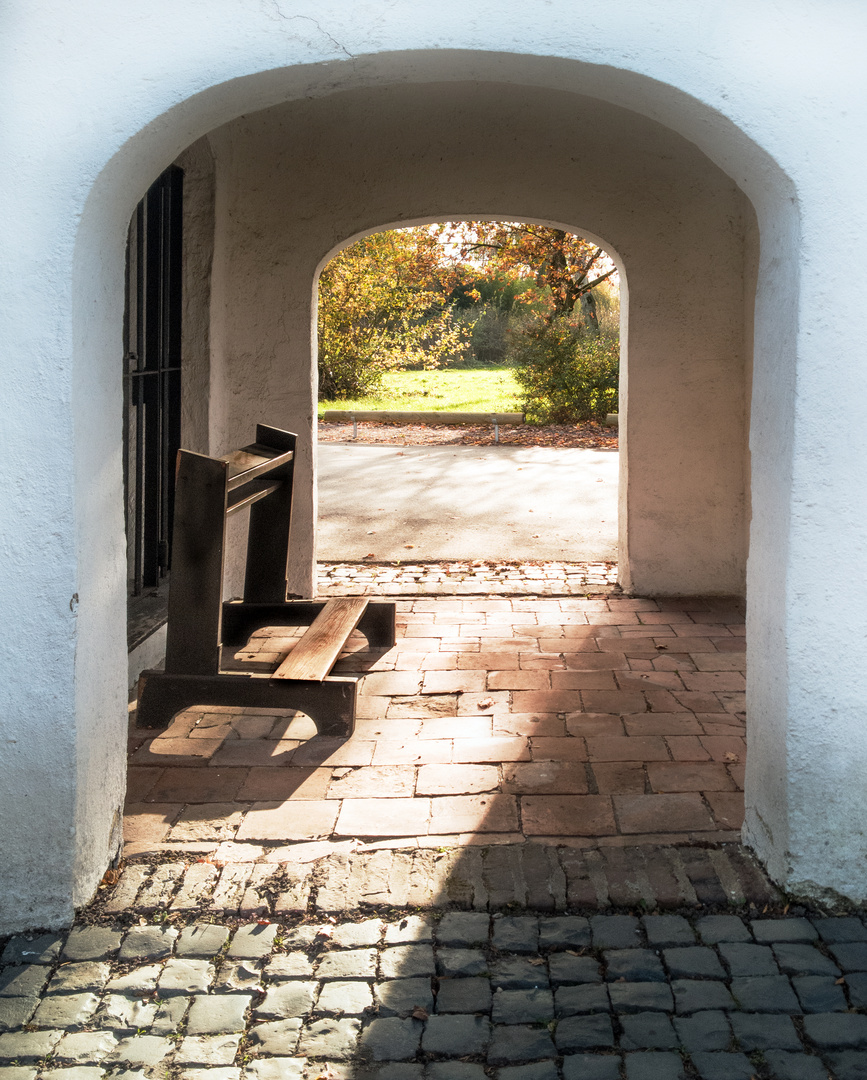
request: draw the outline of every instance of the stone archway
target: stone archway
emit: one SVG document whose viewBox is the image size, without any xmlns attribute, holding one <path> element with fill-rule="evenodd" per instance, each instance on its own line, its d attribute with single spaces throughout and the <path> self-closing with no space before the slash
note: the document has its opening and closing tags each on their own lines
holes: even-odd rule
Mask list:
<svg viewBox="0 0 867 1080">
<path fill-rule="evenodd" d="M 3 928 L 60 922 L 89 896 L 115 849 L 123 770 L 123 557 L 118 439 L 119 383 L 114 377 L 123 232 L 143 183 L 195 138 L 209 132 L 217 161 L 217 217 L 211 323 L 210 450 L 217 453 L 245 437 L 251 416 L 313 432 L 312 284 L 329 251 L 364 231 L 413 220 L 489 214 L 562 223 L 610 238 L 630 274 L 630 397 L 645 404 L 629 421 L 625 520 L 642 520 L 642 530 L 626 535 L 627 585 L 639 590 L 727 592 L 743 588 L 746 549 L 745 412 L 750 345 L 756 343 L 754 406 L 763 420 L 755 436 L 750 594 L 754 645 L 751 706 L 765 720 L 753 748 L 750 835 L 780 881 L 791 873 L 783 862 L 789 823 L 784 775 L 772 764 L 775 749 L 785 745 L 786 693 L 770 676 L 785 655 L 782 579 L 773 535 L 786 531 L 790 450 L 786 409 L 768 401 L 773 379 L 789 379 L 794 334 L 785 320 L 797 305 L 796 224 L 787 180 L 765 154 L 723 117 L 666 84 L 569 60 L 500 53 L 424 52 L 376 56 L 346 69 L 299 65 L 223 81 L 147 118 L 129 111 L 130 140 L 112 155 L 91 186 L 68 271 L 73 374 L 69 440 L 59 481 L 70 485 L 69 580 L 77 585 L 70 618 L 57 616 L 76 648 L 55 670 L 64 737 L 56 746 L 57 807 L 50 821 L 14 814 L 9 834 L 52 853 L 38 864 L 14 855 L 6 862 L 14 913 Z M 504 140 L 517 119 L 546 165 L 544 200 L 533 178 L 514 170 L 528 146 Z M 617 177 L 601 175 L 599 155 L 577 160 L 562 129 L 567 121 L 575 132 L 593 129 Z M 683 281 L 680 315 L 660 310 L 659 272 L 668 252 Z M 310 459 L 300 462 L 306 514 L 313 520 L 315 476 Z M 762 232 L 761 263 L 782 267 L 772 281 L 761 272 L 751 207 Z M 368 168 L 374 158 L 400 171 L 400 184 Z M 464 170 L 460 202 L 445 174 L 458 165 Z M 73 822 L 74 832 L 60 840 L 53 825 L 57 818 Z M 21 772 L 26 782 L 39 787 L 40 762 Z M 434 105 L 439 118 L 423 125 L 418 111 Z M 366 163 L 362 147 L 372 126 L 378 131 Z M 758 275 L 756 326 L 752 334 L 752 289 Z M 590 199 L 596 208 L 586 219 L 575 208 Z M 629 161 L 643 157 L 642 169 L 630 174 Z M 493 198 L 489 186 L 498 172 L 502 182 Z M 694 365 L 700 342 L 713 343 Z M 773 836 L 759 822 L 778 821 Z"/>
</svg>

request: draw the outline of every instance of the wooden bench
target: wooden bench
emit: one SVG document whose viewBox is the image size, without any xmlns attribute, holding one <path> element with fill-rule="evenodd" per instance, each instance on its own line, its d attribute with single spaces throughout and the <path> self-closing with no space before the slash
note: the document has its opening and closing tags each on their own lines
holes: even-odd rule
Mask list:
<svg viewBox="0 0 867 1080">
<path fill-rule="evenodd" d="M 165 671 L 144 671 L 140 679 L 137 724 L 145 728 L 164 728 L 177 713 L 196 704 L 298 710 L 310 716 L 320 734 L 347 737 L 354 728 L 357 679 L 329 674 L 355 629 L 364 634 L 372 648 L 390 648 L 395 642 L 395 604 L 356 598 L 316 601 L 286 600 L 293 472 L 296 435 L 259 424 L 256 442 L 217 459 L 180 450 L 178 460 Z M 248 506 L 250 513 L 243 601 L 222 602 L 227 517 Z M 274 665 L 236 658 L 256 630 L 269 627 L 308 627 L 274 671 Z"/>
</svg>

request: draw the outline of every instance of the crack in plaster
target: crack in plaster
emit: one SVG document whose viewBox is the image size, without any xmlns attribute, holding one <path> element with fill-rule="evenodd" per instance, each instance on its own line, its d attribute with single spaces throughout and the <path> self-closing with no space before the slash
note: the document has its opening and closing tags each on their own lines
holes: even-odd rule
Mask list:
<svg viewBox="0 0 867 1080">
<path fill-rule="evenodd" d="M 356 58 L 345 46 L 336 39 L 321 26 L 318 21 L 311 16 L 305 15 L 286 15 L 283 11 L 278 0 L 268 0 L 268 6 L 272 8 L 277 17 L 287 22 L 302 20 L 312 23 L 318 32 L 346 55 L 351 60 Z"/>
</svg>

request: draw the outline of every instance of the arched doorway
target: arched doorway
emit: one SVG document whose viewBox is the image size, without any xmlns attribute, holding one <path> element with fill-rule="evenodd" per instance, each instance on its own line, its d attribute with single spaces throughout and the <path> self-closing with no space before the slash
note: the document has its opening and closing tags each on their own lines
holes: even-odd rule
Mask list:
<svg viewBox="0 0 867 1080">
<path fill-rule="evenodd" d="M 719 116 L 685 114 L 669 88 L 643 84 L 640 96 L 610 73 L 594 85 L 593 72 L 571 61 L 431 53 L 414 57 L 411 82 L 397 82 L 405 57 L 374 59 L 361 88 L 334 93 L 332 73 L 309 94 L 311 71 L 271 72 L 188 100 L 158 125 L 143 132 L 112 159 L 93 187 L 79 233 L 73 289 L 74 347 L 78 367 L 76 468 L 79 574 L 87 606 L 77 615 L 75 676 L 67 705 L 76 728 L 76 777 L 66 787 L 69 816 L 82 827 L 67 857 L 24 875 L 36 893 L 38 878 L 67 883 L 42 890 L 62 908 L 65 889 L 76 904 L 87 898 L 113 849 L 113 822 L 120 795 L 123 694 L 122 611 L 123 553 L 117 425 L 121 385 L 113 376 L 119 301 L 104 301 L 118 282 L 122 236 L 132 208 L 142 193 L 141 175 L 155 176 L 190 138 L 208 132 L 217 163 L 218 189 L 210 332 L 209 449 L 217 453 L 245 438 L 252 417 L 312 433 L 312 282 L 327 253 L 354 234 L 402 221 L 476 214 L 484 203 L 496 216 L 569 222 L 576 206 L 593 201 L 592 230 L 611 238 L 630 272 L 630 399 L 643 401 L 643 416 L 628 419 L 629 476 L 624 488 L 622 561 L 630 566 L 626 588 L 670 593 L 743 591 L 746 548 L 745 401 L 758 244 L 751 206 L 730 176 L 735 170 L 765 226 L 793 221 L 785 183 L 763 154 Z M 751 568 L 760 626 L 767 629 L 757 667 L 757 704 L 779 714 L 783 705 L 771 687 L 762 701 L 762 673 L 782 650 L 782 633 L 772 629 L 777 575 L 769 519 L 754 522 Z M 783 275 L 759 295 L 755 338 L 763 385 L 791 340 L 777 335 L 780 311 L 795 302 L 794 280 Z M 771 464 L 752 471 L 768 512 L 781 503 L 787 457 L 784 438 Z M 299 463 L 308 525 L 316 510 L 312 451 Z M 762 259 L 786 258 L 793 232 L 764 232 Z M 704 121 L 710 125 L 700 142 L 727 165 L 723 171 L 675 129 L 696 138 Z M 295 591 L 309 591 L 312 543 L 304 555 Z M 662 289 L 659 275 L 675 267 L 674 284 Z M 514 168 L 517 159 L 533 162 L 532 173 Z M 580 135 L 594 132 L 596 154 Z M 115 253 L 96 268 L 103 247 Z M 514 138 L 516 120 L 527 139 Z M 645 119 L 651 111 L 670 123 Z"/>
</svg>

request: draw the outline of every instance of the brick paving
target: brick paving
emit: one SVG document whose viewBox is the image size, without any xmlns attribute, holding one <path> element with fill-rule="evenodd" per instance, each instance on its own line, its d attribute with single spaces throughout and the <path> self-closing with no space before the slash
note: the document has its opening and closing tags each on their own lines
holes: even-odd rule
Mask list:
<svg viewBox="0 0 867 1080">
<path fill-rule="evenodd" d="M 565 578 L 587 576 L 588 567 L 540 567 L 536 578 L 491 564 L 458 570 L 451 564 L 434 566 L 355 568 L 351 577 L 331 577 L 347 568 L 325 567 L 322 580 L 340 581 L 344 592 L 372 591 L 397 598 L 398 641 L 392 650 L 370 650 L 362 636 L 352 639 L 334 672 L 361 677 L 357 729 L 350 740 L 319 737 L 306 716 L 214 708 L 189 709 L 155 738 L 131 728 L 127 854 L 211 854 L 230 842 L 247 848 L 250 862 L 275 847 L 313 840 L 399 841 L 413 847 L 526 842 L 585 847 L 642 843 L 735 842 L 742 822 L 745 746 L 743 616 L 731 600 L 666 601 L 620 597 L 613 588 L 574 595 Z M 255 634 L 242 653 L 275 666 L 292 642 L 285 629 Z M 416 575 L 416 597 L 408 596 L 398 572 Z M 453 591 L 462 584 L 485 593 L 462 595 Z"/>
</svg>

